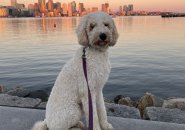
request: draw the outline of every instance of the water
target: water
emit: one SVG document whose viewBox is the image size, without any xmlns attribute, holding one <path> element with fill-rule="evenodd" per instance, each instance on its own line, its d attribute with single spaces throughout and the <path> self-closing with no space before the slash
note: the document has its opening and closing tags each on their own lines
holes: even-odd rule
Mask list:
<svg viewBox="0 0 185 130">
<path fill-rule="evenodd" d="M 110 58 L 112 65 L 112 70 L 108 81 L 104 90 L 104 95 L 110 99 L 119 94 L 122 94 L 127 96 L 136 97 L 142 96 L 146 92 L 150 92 L 162 97 L 170 97 L 172 96 L 185 97 L 185 22 L 185 18 L 177 18 L 163 19 L 158 16 L 154 16 L 148 17 L 118 17 L 114 19 L 118 28 L 120 36 L 116 46 L 110 49 Z M 79 18 L 20 18 L 8 19 L 4 18 L 0 20 L 0 84 L 2 84 L 9 88 L 20 86 L 33 90 L 41 89 L 49 91 L 53 85 L 55 80 L 63 65 L 74 55 L 75 51 L 79 46 L 76 39 L 75 29 L 79 22 Z M 56 24 L 56 29 L 52 26 Z"/>
</svg>

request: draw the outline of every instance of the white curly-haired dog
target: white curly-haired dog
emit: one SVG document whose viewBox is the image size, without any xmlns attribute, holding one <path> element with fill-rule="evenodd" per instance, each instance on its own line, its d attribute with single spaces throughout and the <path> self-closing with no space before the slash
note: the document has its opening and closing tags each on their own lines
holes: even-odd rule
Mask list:
<svg viewBox="0 0 185 130">
<path fill-rule="evenodd" d="M 108 53 L 108 48 L 115 45 L 118 38 L 118 33 L 116 27 L 112 18 L 108 14 L 101 12 L 95 12 L 88 15 L 84 16 L 79 25 L 77 29 L 77 33 L 79 44 L 83 46 L 77 51 L 75 55 L 63 68 L 61 72 L 57 78 L 48 101 L 46 108 L 46 117 L 44 121 L 38 122 L 34 125 L 33 130 L 81 130 L 85 129 L 85 128 L 82 122 L 80 122 L 82 115 L 85 114 L 86 122 L 86 129 L 88 126 L 88 117 L 89 113 L 88 108 L 88 92 L 87 85 L 83 71 L 82 62 L 83 48 L 86 47 L 87 72 L 90 90 L 91 92 L 93 108 L 93 114 L 94 130 L 113 130 L 112 125 L 108 123 L 107 117 L 102 90 L 109 76 L 110 70 L 110 65 Z"/>
</svg>

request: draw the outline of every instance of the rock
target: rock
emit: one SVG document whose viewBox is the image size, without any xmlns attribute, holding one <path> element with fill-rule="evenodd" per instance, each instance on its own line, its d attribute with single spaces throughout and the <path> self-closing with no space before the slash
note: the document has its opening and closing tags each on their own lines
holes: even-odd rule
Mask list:
<svg viewBox="0 0 185 130">
<path fill-rule="evenodd" d="M 17 87 L 13 89 L 12 89 L 5 93 L 13 96 L 23 97 L 38 98 L 42 100 L 43 101 L 47 101 L 48 99 L 48 95 L 44 90 L 40 90 L 32 91 L 31 92 L 21 87 Z"/>
<path fill-rule="evenodd" d="M 38 106 L 37 108 L 45 109 L 46 107 L 47 102 L 41 102 Z"/>
<path fill-rule="evenodd" d="M 48 99 L 48 94 L 43 90 L 35 90 L 37 91 L 33 91 L 28 94 L 27 97 L 34 98 L 38 98 L 42 100 L 43 101 L 47 101 Z"/>
<path fill-rule="evenodd" d="M 184 111 L 177 109 L 172 109 L 157 107 L 147 107 L 144 114 L 144 119 L 155 121 L 168 122 L 173 123 L 177 123 L 181 124 L 185 123 L 185 111 Z"/>
<path fill-rule="evenodd" d="M 172 99 L 178 98 L 176 97 L 168 97 L 167 100 Z"/>
<path fill-rule="evenodd" d="M 123 105 L 109 103 L 105 103 L 106 108 L 107 112 L 108 117 L 109 116 L 112 116 L 126 118 L 131 118 L 138 119 L 142 118 L 140 116 L 139 110 L 137 108 L 125 106 Z"/>
<path fill-rule="evenodd" d="M 128 106 L 133 107 L 133 102 L 130 97 L 123 97 L 125 98 L 121 98 L 118 102 L 118 104 L 124 105 Z"/>
<path fill-rule="evenodd" d="M 142 96 L 140 100 L 139 100 L 137 108 L 140 110 L 141 117 L 143 117 L 144 111 L 146 107 L 150 107 L 153 106 L 158 107 L 162 107 L 163 101 L 163 100 L 150 93 L 146 93 L 143 97 Z"/>
<path fill-rule="evenodd" d="M 0 94 L 3 93 L 4 93 L 4 86 L 2 85 L 0 85 Z"/>
<path fill-rule="evenodd" d="M 10 106 L 19 107 L 23 107 L 34 108 L 41 103 L 41 100 L 39 99 L 25 98 L 16 96 L 12 96 L 7 94 L 0 94 L 0 105 L 5 106 Z"/>
<path fill-rule="evenodd" d="M 37 121 L 43 121 L 45 118 L 45 110 L 31 109 L 19 108 L 5 107 L 1 107 L 0 105 L 0 130 L 30 130 Z M 114 130 L 185 130 L 185 124 L 166 123 L 162 122 L 156 122 L 143 120 L 133 119 L 124 118 L 114 117 L 108 117 L 108 122 L 111 123 L 114 128 Z"/>
<path fill-rule="evenodd" d="M 109 99 L 104 97 L 104 102 L 111 103 L 115 103 Z"/>
<path fill-rule="evenodd" d="M 19 87 L 16 87 L 6 92 L 6 94 L 13 95 L 11 96 L 25 97 L 29 94 L 29 91 L 23 88 L 18 86 Z"/>
<path fill-rule="evenodd" d="M 124 98 L 124 96 L 122 95 L 117 95 L 114 99 L 114 103 L 118 104 L 119 100 L 122 98 Z"/>
<path fill-rule="evenodd" d="M 165 108 L 171 108 L 169 109 L 177 108 L 183 110 L 185 110 L 185 98 L 176 98 L 174 99 L 164 100 L 162 107 Z"/>
</svg>

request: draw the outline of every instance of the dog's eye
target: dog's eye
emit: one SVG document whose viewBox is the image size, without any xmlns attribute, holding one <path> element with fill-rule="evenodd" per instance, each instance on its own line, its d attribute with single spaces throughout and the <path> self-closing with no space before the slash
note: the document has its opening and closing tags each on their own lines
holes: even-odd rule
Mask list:
<svg viewBox="0 0 185 130">
<path fill-rule="evenodd" d="M 108 23 L 104 23 L 104 26 L 109 27 L 109 24 Z"/>
<path fill-rule="evenodd" d="M 90 30 L 94 30 L 93 29 L 95 26 L 95 24 L 90 24 Z"/>
</svg>

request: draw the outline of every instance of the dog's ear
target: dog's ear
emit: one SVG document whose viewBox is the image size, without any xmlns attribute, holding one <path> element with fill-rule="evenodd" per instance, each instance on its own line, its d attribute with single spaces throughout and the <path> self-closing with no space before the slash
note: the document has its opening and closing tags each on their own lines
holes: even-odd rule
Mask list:
<svg viewBox="0 0 185 130">
<path fill-rule="evenodd" d="M 87 17 L 89 16 L 84 16 L 81 20 L 78 26 L 76 31 L 78 39 L 79 44 L 83 46 L 87 46 L 89 44 L 88 41 L 89 43 L 87 34 L 86 30 L 87 26 L 87 22 L 88 18 Z"/>
<path fill-rule="evenodd" d="M 114 20 L 112 20 L 113 24 L 112 29 L 112 41 L 110 42 L 110 46 L 114 46 L 116 43 L 119 36 L 116 26 L 114 22 Z"/>
</svg>

